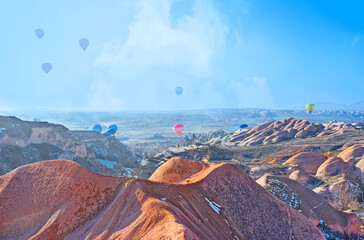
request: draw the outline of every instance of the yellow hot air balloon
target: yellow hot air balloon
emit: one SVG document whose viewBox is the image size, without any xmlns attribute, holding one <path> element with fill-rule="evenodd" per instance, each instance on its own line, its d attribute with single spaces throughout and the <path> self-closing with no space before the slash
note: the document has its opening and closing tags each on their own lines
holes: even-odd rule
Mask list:
<svg viewBox="0 0 364 240">
<path fill-rule="evenodd" d="M 311 114 L 312 112 L 315 108 L 315 105 L 313 104 L 308 104 L 307 103 L 306 108 Z"/>
</svg>

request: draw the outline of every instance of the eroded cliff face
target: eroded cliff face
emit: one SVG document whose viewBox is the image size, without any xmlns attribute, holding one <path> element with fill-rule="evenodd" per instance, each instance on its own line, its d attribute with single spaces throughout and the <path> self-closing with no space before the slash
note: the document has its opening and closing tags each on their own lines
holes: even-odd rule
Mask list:
<svg viewBox="0 0 364 240">
<path fill-rule="evenodd" d="M 5 204 L 0 204 L 0 239 L 7 239 L 127 239 L 209 239 L 325 239 L 322 233 L 303 215 L 269 193 L 241 170 L 230 164 L 209 165 L 199 162 L 193 162 L 180 158 L 172 158 L 158 169 L 150 180 L 107 176 L 93 173 L 72 161 L 58 160 L 39 162 L 20 167 L 0 177 L 0 201 Z"/>
<path fill-rule="evenodd" d="M 0 116 L 0 174 L 6 173 L 19 166 L 34 162 L 52 159 L 68 159 L 79 163 L 85 167 L 93 171 L 115 175 L 122 175 L 125 169 L 136 166 L 137 162 L 127 148 L 112 136 L 105 136 L 99 133 L 87 131 L 85 132 L 80 131 L 74 132 L 59 124 L 53 124 L 46 122 L 34 122 L 26 121 L 13 117 Z"/>
<path fill-rule="evenodd" d="M 361 224 L 359 219 L 355 214 L 339 211 L 333 207 L 321 196 L 297 182 L 291 179 L 279 176 L 267 176 L 267 175 L 257 180 L 258 183 L 269 191 L 278 198 L 300 212 L 312 221 L 316 226 L 323 225 L 328 226 L 324 235 L 340 239 L 359 239 L 361 230 L 360 228 Z"/>
</svg>

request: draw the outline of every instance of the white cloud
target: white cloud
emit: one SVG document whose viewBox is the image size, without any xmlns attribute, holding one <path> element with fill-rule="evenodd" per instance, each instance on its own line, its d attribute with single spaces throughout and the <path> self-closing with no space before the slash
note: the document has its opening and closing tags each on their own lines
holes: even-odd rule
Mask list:
<svg viewBox="0 0 364 240">
<path fill-rule="evenodd" d="M 136 2 L 135 6 L 137 10 L 133 21 L 128 27 L 129 31 L 125 41 L 105 43 L 101 53 L 93 63 L 99 79 L 94 84 L 89 96 L 91 106 L 101 106 L 105 108 L 116 105 L 121 109 L 169 109 L 174 107 L 174 102 L 169 100 L 175 86 L 183 86 L 204 85 L 203 79 L 211 73 L 209 67 L 212 60 L 223 46 L 225 41 L 225 37 L 229 30 L 221 15 L 208 0 L 196 0 L 191 15 L 183 15 L 172 25 L 171 20 L 171 8 L 172 0 L 144 0 Z M 198 99 L 199 95 L 190 97 Z M 192 106 L 184 106 L 187 108 Z"/>
<path fill-rule="evenodd" d="M 236 107 L 266 108 L 269 108 L 273 106 L 273 98 L 267 81 L 265 77 L 249 77 L 241 81 L 231 81 L 229 86 L 236 95 L 236 99 L 239 105 Z"/>
<path fill-rule="evenodd" d="M 196 1 L 194 7 L 192 16 L 185 15 L 179 19 L 176 26 L 172 28 L 171 21 L 170 10 L 172 1 L 168 0 L 146 0 L 135 3 L 138 11 L 135 17 L 135 21 L 129 26 L 129 34 L 125 43 L 106 43 L 101 56 L 93 62 L 95 66 L 126 66 L 128 65 L 146 68 L 158 66 L 166 66 L 183 65 L 193 72 L 203 72 L 208 70 L 209 63 L 216 52 L 223 44 L 228 28 L 222 20 L 219 12 L 215 10 L 209 1 Z"/>
</svg>

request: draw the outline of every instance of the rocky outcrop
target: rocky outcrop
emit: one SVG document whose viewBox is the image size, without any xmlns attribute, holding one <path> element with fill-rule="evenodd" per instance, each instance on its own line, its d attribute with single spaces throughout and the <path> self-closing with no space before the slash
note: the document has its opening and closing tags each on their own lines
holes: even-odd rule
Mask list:
<svg viewBox="0 0 364 240">
<path fill-rule="evenodd" d="M 357 130 L 358 128 L 349 123 L 331 123 L 327 124 L 323 124 L 325 128 L 325 131 L 317 135 L 318 137 L 329 136 L 333 136 L 343 134 L 343 133 L 348 131 Z"/>
<path fill-rule="evenodd" d="M 324 183 L 324 182 L 312 176 L 306 172 L 302 170 L 296 170 L 289 175 L 289 179 L 295 180 L 296 181 L 303 185 L 308 186 L 311 188 L 317 187 L 318 186 Z"/>
<path fill-rule="evenodd" d="M 330 228 L 326 228 L 325 236 L 335 235 L 331 237 L 342 239 L 359 239 L 360 235 L 360 223 L 359 219 L 355 214 L 342 212 L 337 210 L 328 203 L 324 198 L 293 180 L 284 177 L 274 176 L 268 176 L 266 175 L 259 179 L 257 182 L 275 196 L 300 212 L 312 221 L 317 226 L 327 225 Z"/>
<path fill-rule="evenodd" d="M 358 128 L 351 124 L 339 123 L 324 124 L 314 123 L 304 120 L 291 118 L 280 121 L 273 121 L 242 131 L 240 130 L 236 132 L 231 136 L 227 137 L 227 143 L 229 143 L 240 146 L 249 146 L 273 144 L 292 139 L 303 139 L 311 137 L 327 137 L 340 135 L 347 132 L 360 130 L 362 128 Z"/>
<path fill-rule="evenodd" d="M 6 239 L 117 239 L 209 239 L 325 239 L 323 235 L 307 218 L 266 191 L 241 170 L 231 164 L 221 164 L 210 166 L 200 162 L 192 163 L 182 159 L 173 159 L 157 170 L 150 180 L 106 176 L 93 173 L 73 162 L 60 160 L 39 162 L 18 168 L 0 178 L 0 239 Z"/>
<path fill-rule="evenodd" d="M 342 159 L 338 157 L 332 157 L 327 160 L 319 167 L 317 171 L 316 176 L 320 177 L 333 176 L 341 174 L 345 174 L 349 171 L 350 167 L 350 164 L 349 164 Z"/>
<path fill-rule="evenodd" d="M 346 149 L 339 154 L 338 153 L 338 157 L 342 158 L 345 162 L 350 162 L 348 163 L 356 165 L 355 164 L 362 159 L 364 159 L 364 144 L 356 144 Z"/>
<path fill-rule="evenodd" d="M 40 161 L 52 159 L 66 159 L 74 161 L 93 171 L 115 175 L 122 175 L 125 168 L 129 168 L 137 165 L 137 161 L 132 155 L 130 151 L 114 137 L 103 135 L 97 132 L 87 131 L 77 131 L 73 132 L 61 125 L 44 122 L 36 122 L 26 121 L 13 117 L 0 116 L 0 174 L 4 174 L 19 166 Z"/>
<path fill-rule="evenodd" d="M 364 172 L 364 159 L 360 160 L 356 165 L 356 167 L 360 169 L 362 172 L 363 174 Z"/>
<path fill-rule="evenodd" d="M 305 120 L 302 120 L 290 118 L 282 121 L 270 122 L 254 127 L 247 131 L 239 131 L 235 134 L 230 137 L 229 142 L 236 143 L 240 146 L 250 146 L 262 144 L 271 144 L 276 143 L 294 138 L 306 138 L 311 136 L 315 136 L 325 128 L 322 124 L 315 123 L 311 123 Z"/>
<path fill-rule="evenodd" d="M 193 144 L 214 144 L 222 142 L 228 137 L 233 134 L 220 130 L 217 131 L 209 132 L 206 134 L 194 134 L 196 133 L 190 134 L 188 137 L 187 135 L 183 138 L 182 142 L 183 146 L 187 146 Z"/>
<path fill-rule="evenodd" d="M 327 158 L 327 157 L 317 153 L 313 152 L 303 152 L 295 155 L 286 161 L 283 165 L 287 165 L 293 167 L 297 167 L 301 169 L 310 174 L 315 174 L 322 163 L 324 163 Z"/>
<path fill-rule="evenodd" d="M 136 165 L 135 157 L 133 156 L 131 151 L 117 139 L 114 137 L 104 135 L 94 131 L 72 131 L 73 134 L 86 145 L 87 149 L 92 152 L 95 152 L 96 158 L 116 162 L 114 163 L 119 163 L 123 167 L 134 168 Z"/>
</svg>

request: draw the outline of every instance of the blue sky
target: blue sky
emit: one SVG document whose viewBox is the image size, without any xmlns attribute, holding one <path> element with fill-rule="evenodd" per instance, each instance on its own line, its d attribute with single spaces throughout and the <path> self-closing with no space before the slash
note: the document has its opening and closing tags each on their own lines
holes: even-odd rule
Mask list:
<svg viewBox="0 0 364 240">
<path fill-rule="evenodd" d="M 198 0 L 92 1 L 1 0 L 0 5 L 0 110 L 73 110 L 82 111 L 167 110 L 224 107 L 289 108 L 319 102 L 329 102 L 349 104 L 364 100 L 364 28 L 363 1 L 308 0 L 304 1 L 235 0 L 221 1 Z M 88 49 L 84 52 L 78 44 L 79 39 L 85 37 L 91 41 Z M 47 76 L 40 68 L 43 62 L 52 62 L 53 68 Z M 45 35 L 40 41 L 33 32 L 38 28 L 44 29 Z M 184 86 L 184 93 L 179 97 L 174 94 L 175 86 Z"/>
</svg>

